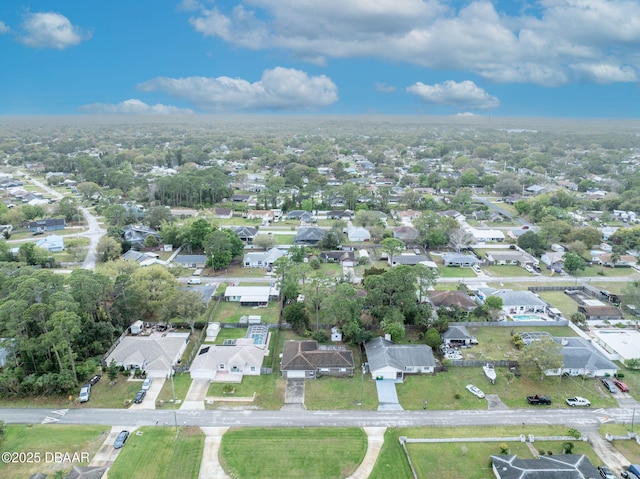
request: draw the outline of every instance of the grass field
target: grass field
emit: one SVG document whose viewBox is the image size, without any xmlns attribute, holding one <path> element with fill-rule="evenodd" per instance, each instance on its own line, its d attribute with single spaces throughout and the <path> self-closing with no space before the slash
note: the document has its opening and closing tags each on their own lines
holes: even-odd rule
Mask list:
<svg viewBox="0 0 640 479">
<path fill-rule="evenodd" d="M 99 448 L 109 431 L 109 427 L 101 426 L 34 425 L 6 425 L 6 437 L 2 445 L 2 452 L 13 452 L 34 453 L 34 462 L 21 461 L 9 464 L 0 463 L 0 476 L 4 478 L 17 478 L 28 477 L 32 474 L 39 472 L 53 475 L 59 468 L 67 474 L 74 465 L 88 466 L 87 456 L 82 460 L 75 462 L 58 464 L 51 460 L 47 461 L 46 453 L 62 452 L 71 454 L 86 452 L 90 461 Z M 36 462 L 35 453 L 40 454 L 40 461 Z"/>
<path fill-rule="evenodd" d="M 289 428 L 281 429 L 271 428 L 269 429 L 250 429 L 230 430 L 223 436 L 220 451 L 220 462 L 231 477 L 242 479 L 281 479 L 290 478 L 313 479 L 331 479 L 348 477 L 356 470 L 364 457 L 367 446 L 367 437 L 362 429 L 318 428 Z"/>
<path fill-rule="evenodd" d="M 114 464 L 109 470 L 109 479 L 172 479 L 176 478 L 187 479 L 197 479 L 199 472 L 204 441 L 204 436 L 199 428 L 180 428 L 178 440 L 174 428 L 144 427 L 139 429 L 140 435 L 133 433 L 122 450 Z"/>
<path fill-rule="evenodd" d="M 221 301 L 217 311 L 212 321 L 235 323 L 239 322 L 240 317 L 244 315 L 262 315 L 262 323 L 270 323 L 274 324 L 278 322 L 279 314 L 279 303 L 273 301 L 266 307 L 259 307 L 241 306 L 240 303 L 235 302 Z"/>
<path fill-rule="evenodd" d="M 158 396 L 158 400 L 163 402 L 161 408 L 172 409 L 177 409 L 181 403 L 176 403 L 172 402 L 174 397 L 173 392 L 175 389 L 175 398 L 180 400 L 182 402 L 185 398 L 191 383 L 191 378 L 189 373 L 174 374 L 173 387 L 171 380 L 166 380 Z"/>
<path fill-rule="evenodd" d="M 252 376 L 244 376 L 242 382 L 238 384 L 234 384 L 235 390 L 233 397 L 249 397 L 256 393 L 255 401 L 251 402 L 226 402 L 218 401 L 213 404 L 207 404 L 207 409 L 213 409 L 242 406 L 250 407 L 269 410 L 277 410 L 281 408 L 284 403 L 284 394 L 286 381 L 277 374 L 270 375 Z M 207 396 L 224 396 L 223 389 L 225 383 L 210 383 Z"/>
<path fill-rule="evenodd" d="M 375 410 L 378 406 L 378 401 L 375 381 L 371 381 L 371 375 L 362 376 L 356 368 L 356 374 L 350 378 L 344 378 L 324 377 L 311 381 L 306 381 L 305 386 L 305 405 L 308 410 L 347 410 L 356 409 Z"/>
<path fill-rule="evenodd" d="M 454 267 L 442 267 L 440 264 L 438 270 L 440 277 L 447 278 L 473 278 L 477 277 L 476 273 L 470 268 Z"/>
<path fill-rule="evenodd" d="M 500 443 L 490 442 L 470 443 L 426 444 L 407 443 L 407 450 L 419 477 L 425 479 L 436 478 L 459 479 L 481 479 L 494 476 L 489 463 L 489 455 L 500 455 Z M 525 427 L 494 427 L 389 429 L 385 432 L 385 441 L 370 479 L 408 478 L 412 476 L 406 457 L 398 440 L 401 435 L 410 438 L 432 437 L 513 437 L 522 434 L 532 434 L 537 437 L 547 435 L 567 435 L 568 428 L 561 426 L 527 426 Z M 601 463 L 594 451 L 585 443 L 574 441 L 574 453 L 587 455 L 595 466 Z M 525 460 L 534 456 L 525 444 L 518 442 L 507 442 L 511 454 L 516 454 Z M 536 449 L 550 450 L 555 454 L 561 453 L 561 442 L 536 442 Z"/>
<path fill-rule="evenodd" d="M 577 310 L 578 304 L 569 296 L 562 291 L 547 291 L 545 292 L 538 292 L 539 296 L 550 305 L 560 310 L 565 318 L 569 319 Z"/>
<path fill-rule="evenodd" d="M 482 270 L 491 276 L 504 277 L 512 277 L 516 276 L 529 277 L 533 277 L 533 274 L 529 273 L 523 268 L 519 266 L 509 265 L 496 265 L 492 266 L 482 266 Z"/>
</svg>

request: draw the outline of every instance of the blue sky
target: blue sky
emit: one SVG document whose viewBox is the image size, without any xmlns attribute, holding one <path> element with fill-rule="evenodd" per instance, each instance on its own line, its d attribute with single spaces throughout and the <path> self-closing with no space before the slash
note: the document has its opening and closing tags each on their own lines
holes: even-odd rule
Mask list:
<svg viewBox="0 0 640 479">
<path fill-rule="evenodd" d="M 640 114 L 640 2 L 633 0 L 450 1 L 440 0 L 191 0 L 29 1 L 15 0 L 0 2 L 0 115 L 85 114 L 190 114 L 260 112 L 351 114 L 403 114 L 621 118 L 637 118 Z"/>
</svg>

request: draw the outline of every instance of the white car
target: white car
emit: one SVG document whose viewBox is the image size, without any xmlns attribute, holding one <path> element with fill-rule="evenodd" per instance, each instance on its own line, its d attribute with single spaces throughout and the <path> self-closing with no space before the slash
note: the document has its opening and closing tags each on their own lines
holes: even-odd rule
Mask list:
<svg viewBox="0 0 640 479">
<path fill-rule="evenodd" d="M 587 407 L 591 406 L 591 405 L 590 401 L 583 397 L 576 396 L 571 398 L 566 398 L 566 404 L 573 407 L 578 406 L 582 406 Z"/>
<path fill-rule="evenodd" d="M 444 354 L 445 359 L 452 360 L 461 360 L 463 359 L 463 355 L 459 352 L 455 351 L 451 352 L 448 352 Z"/>
<path fill-rule="evenodd" d="M 482 391 L 477 387 L 471 384 L 466 385 L 466 389 L 477 397 L 480 398 L 484 398 L 485 396 L 484 392 Z"/>
</svg>

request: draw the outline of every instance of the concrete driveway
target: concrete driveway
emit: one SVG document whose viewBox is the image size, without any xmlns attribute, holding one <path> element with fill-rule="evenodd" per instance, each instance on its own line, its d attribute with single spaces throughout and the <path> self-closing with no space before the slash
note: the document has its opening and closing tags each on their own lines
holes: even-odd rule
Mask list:
<svg viewBox="0 0 640 479">
<path fill-rule="evenodd" d="M 203 410 L 205 409 L 205 400 L 210 382 L 208 379 L 196 379 L 198 380 L 193 380 L 187 393 L 185 400 L 180 407 L 180 409 Z"/>
<path fill-rule="evenodd" d="M 222 438 L 228 428 L 224 427 L 202 427 L 201 429 L 205 435 L 205 440 L 198 479 L 229 479 L 229 477 L 225 472 L 219 462 L 218 455 Z"/>
<path fill-rule="evenodd" d="M 380 411 L 385 410 L 403 410 L 403 409 L 399 402 L 395 385 L 397 380 L 390 380 L 386 379 L 384 380 L 376 380 L 376 385 L 379 403 L 378 410 Z"/>
<path fill-rule="evenodd" d="M 115 439 L 122 430 L 128 430 L 132 435 L 136 427 L 117 426 L 113 426 L 110 432 L 101 446 L 89 464 L 92 467 L 104 467 L 102 466 L 110 467 L 115 461 L 119 453 L 123 449 L 116 449 L 113 447 Z"/>
<path fill-rule="evenodd" d="M 156 401 L 163 386 L 166 380 L 165 378 L 154 378 L 152 383 L 143 400 L 141 404 L 135 404 L 135 403 L 130 406 L 130 409 L 141 409 L 152 410 L 156 408 Z"/>
<path fill-rule="evenodd" d="M 283 409 L 291 408 L 298 409 L 306 409 L 304 404 L 305 384 L 305 379 L 287 379 Z"/>
</svg>

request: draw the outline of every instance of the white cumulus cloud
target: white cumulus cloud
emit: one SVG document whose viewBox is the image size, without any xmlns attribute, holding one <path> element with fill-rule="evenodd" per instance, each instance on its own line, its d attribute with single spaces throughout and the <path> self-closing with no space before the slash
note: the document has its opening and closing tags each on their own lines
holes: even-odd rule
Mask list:
<svg viewBox="0 0 640 479">
<path fill-rule="evenodd" d="M 64 49 L 71 46 L 77 45 L 84 39 L 88 39 L 91 35 L 80 28 L 73 25 L 68 18 L 61 14 L 53 12 L 30 13 L 21 25 L 22 31 L 19 37 L 20 41 L 27 46 L 35 48 L 43 48 Z"/>
<path fill-rule="evenodd" d="M 160 104 L 150 105 L 138 99 L 129 99 L 116 104 L 107 104 L 97 103 L 80 106 L 80 111 L 93 114 L 119 114 L 142 115 L 158 115 L 181 114 L 192 114 L 193 110 L 180 108 L 172 106 Z"/>
<path fill-rule="evenodd" d="M 451 80 L 448 80 L 441 83 L 432 85 L 427 85 L 421 82 L 418 82 L 406 88 L 407 92 L 417 95 L 425 104 L 444 105 L 450 105 L 467 109 L 478 109 L 483 110 L 496 108 L 500 103 L 496 97 L 489 95 L 486 91 L 479 87 L 473 82 L 468 80 L 460 82 L 456 82 Z"/>
<path fill-rule="evenodd" d="M 218 77 L 156 78 L 137 85 L 141 91 L 161 91 L 177 98 L 187 99 L 199 108 L 209 111 L 256 110 L 302 110 L 330 105 L 338 100 L 337 87 L 330 78 L 324 75 L 310 76 L 304 71 L 280 67 L 264 70 L 260 80 L 252 83 L 244 79 L 224 76 Z"/>
<path fill-rule="evenodd" d="M 0 21 L 0 34 L 4 34 L 9 32 L 11 28 L 2 21 Z"/>
<path fill-rule="evenodd" d="M 257 50 L 285 50 L 297 58 L 320 65 L 333 58 L 372 58 L 412 64 L 432 69 L 468 71 L 495 82 L 523 82 L 552 86 L 586 80 L 603 83 L 636 81 L 640 65 L 637 52 L 640 48 L 640 3 L 636 0 L 540 0 L 532 7 L 516 15 L 498 10 L 499 1 L 471 0 L 467 2 L 452 2 L 445 0 L 257 0 L 239 0 L 234 7 L 225 9 L 225 2 L 218 2 L 212 7 L 194 0 L 185 2 L 193 12 L 189 20 L 194 29 L 207 37 L 219 38 L 235 46 Z M 618 74 L 603 65 L 619 68 Z"/>
</svg>

